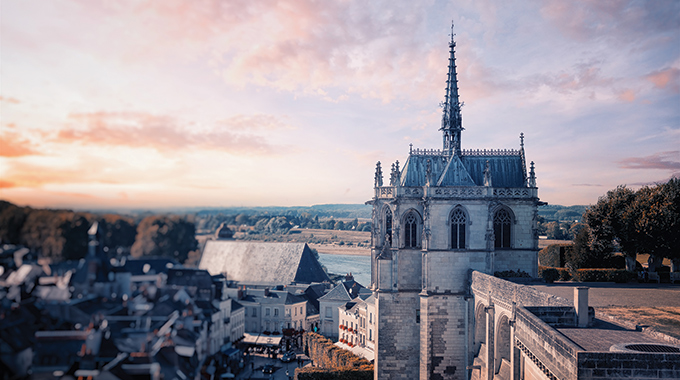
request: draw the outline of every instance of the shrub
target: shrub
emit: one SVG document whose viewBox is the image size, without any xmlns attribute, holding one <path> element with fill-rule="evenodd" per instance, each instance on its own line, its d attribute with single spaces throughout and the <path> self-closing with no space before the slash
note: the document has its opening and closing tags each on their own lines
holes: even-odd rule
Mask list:
<svg viewBox="0 0 680 380">
<path fill-rule="evenodd" d="M 542 249 L 539 253 L 539 261 L 540 265 L 548 267 L 562 267 L 565 263 L 565 258 L 566 250 L 569 249 L 570 245 L 562 244 L 552 244 L 547 247 Z"/>
<path fill-rule="evenodd" d="M 545 267 L 539 266 L 539 276 L 547 283 L 552 283 L 560 278 L 560 274 L 558 270 L 556 268 L 552 267 Z"/>
<path fill-rule="evenodd" d="M 579 269 L 574 272 L 574 280 L 581 282 L 609 282 L 624 283 L 629 281 L 636 275 L 632 272 L 629 272 L 624 269 L 596 268 L 594 269 Z"/>
<path fill-rule="evenodd" d="M 502 271 L 498 271 L 494 272 L 494 276 L 496 277 L 507 278 L 531 278 L 531 274 L 530 276 L 527 272 L 522 271 L 518 269 L 517 271 L 510 270 Z"/>
</svg>

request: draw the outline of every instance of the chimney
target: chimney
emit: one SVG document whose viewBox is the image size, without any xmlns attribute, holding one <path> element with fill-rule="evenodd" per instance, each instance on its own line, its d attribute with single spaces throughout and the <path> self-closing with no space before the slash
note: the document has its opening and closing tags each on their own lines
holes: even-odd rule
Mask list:
<svg viewBox="0 0 680 380">
<path fill-rule="evenodd" d="M 270 291 L 270 290 L 267 286 L 264 290 L 264 295 L 265 297 L 269 297 Z"/>
<path fill-rule="evenodd" d="M 244 286 L 240 288 L 239 289 L 237 293 L 237 299 L 242 300 L 244 297 L 245 290 L 245 286 Z"/>
<path fill-rule="evenodd" d="M 352 274 L 351 272 L 347 274 L 346 273 L 345 280 L 346 281 L 353 281 L 354 279 Z"/>
<path fill-rule="evenodd" d="M 574 306 L 576 311 L 577 327 L 587 327 L 589 319 L 588 312 L 588 287 L 574 287 Z"/>
</svg>

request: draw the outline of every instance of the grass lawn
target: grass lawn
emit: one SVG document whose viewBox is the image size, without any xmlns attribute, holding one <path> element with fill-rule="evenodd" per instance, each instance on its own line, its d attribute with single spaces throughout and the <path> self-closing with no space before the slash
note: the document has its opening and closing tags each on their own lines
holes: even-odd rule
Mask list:
<svg viewBox="0 0 680 380">
<path fill-rule="evenodd" d="M 631 321 L 638 325 L 646 325 L 652 327 L 660 332 L 680 340 L 680 307 L 627 307 L 613 306 L 611 307 L 597 307 L 595 311 L 600 312 L 625 320 Z"/>
</svg>

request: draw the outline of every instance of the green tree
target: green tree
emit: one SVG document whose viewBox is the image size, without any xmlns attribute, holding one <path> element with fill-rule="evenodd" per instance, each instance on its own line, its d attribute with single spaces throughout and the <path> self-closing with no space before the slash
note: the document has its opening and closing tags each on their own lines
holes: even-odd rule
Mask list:
<svg viewBox="0 0 680 380">
<path fill-rule="evenodd" d="M 138 224 L 136 238 L 131 250 L 131 254 L 135 257 L 150 256 L 156 256 L 172 258 L 181 263 L 185 262 L 189 256 L 189 252 L 196 250 L 198 245 L 195 235 L 195 227 L 194 223 L 186 218 L 175 215 L 153 215 L 145 218 Z"/>
<path fill-rule="evenodd" d="M 610 251 L 594 249 L 593 246 L 593 238 L 588 227 L 580 229 L 573 241 L 572 246 L 567 249 L 565 253 L 565 259 L 567 266 L 573 269 L 588 268 L 604 268 L 609 267 L 609 262 L 613 253 Z"/>
<path fill-rule="evenodd" d="M 669 258 L 673 264 L 673 271 L 680 271 L 680 179 L 674 178 L 666 183 L 652 187 L 642 187 L 637 194 L 635 227 L 642 247 L 648 253 L 657 259 L 652 262 L 660 262 L 662 257 Z"/>
<path fill-rule="evenodd" d="M 635 259 L 641 248 L 640 244 L 639 235 L 635 227 L 635 221 L 638 209 L 634 207 L 636 203 L 636 193 L 622 185 L 615 189 L 608 191 L 606 195 L 599 198 L 596 204 L 588 208 L 584 214 L 584 222 L 588 225 L 593 238 L 590 248 L 602 254 L 611 253 L 616 242 L 626 257 L 626 268 L 631 271 L 635 270 Z"/>
</svg>

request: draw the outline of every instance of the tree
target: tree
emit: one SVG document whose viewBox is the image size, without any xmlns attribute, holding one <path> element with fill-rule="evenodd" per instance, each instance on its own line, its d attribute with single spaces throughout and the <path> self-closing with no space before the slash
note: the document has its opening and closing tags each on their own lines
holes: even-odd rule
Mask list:
<svg viewBox="0 0 680 380">
<path fill-rule="evenodd" d="M 188 258 L 190 252 L 196 250 L 198 245 L 195 235 L 195 227 L 193 222 L 188 220 L 184 217 L 173 215 L 169 216 L 163 215 L 155 215 L 144 218 L 138 225 L 136 238 L 131 251 L 132 256 L 136 257 L 149 256 L 156 256 L 172 258 L 182 263 Z"/>
<path fill-rule="evenodd" d="M 609 266 L 609 262 L 613 253 L 610 251 L 594 249 L 593 246 L 593 238 L 588 227 L 580 229 L 573 241 L 572 246 L 567 249 L 565 253 L 565 260 L 567 265 L 573 269 L 586 268 L 601 268 Z"/>
<path fill-rule="evenodd" d="M 635 270 L 634 262 L 640 247 L 638 237 L 635 230 L 635 219 L 636 209 L 630 206 L 635 204 L 636 198 L 635 192 L 623 186 L 619 186 L 615 189 L 608 191 L 606 195 L 599 198 L 597 204 L 588 208 L 584 214 L 584 222 L 588 225 L 593 238 L 590 248 L 601 253 L 612 252 L 616 242 L 626 257 L 626 268 L 631 271 Z"/>
<path fill-rule="evenodd" d="M 559 222 L 558 221 L 555 221 L 551 222 L 546 225 L 547 229 L 547 235 L 548 239 L 564 240 L 566 238 L 565 235 L 562 230 Z"/>
<path fill-rule="evenodd" d="M 638 191 L 636 205 L 637 209 L 635 227 L 641 244 L 647 253 L 656 258 L 650 261 L 660 263 L 660 258 L 665 257 L 669 258 L 673 264 L 673 271 L 680 271 L 680 224 L 680 179 L 674 178 L 666 183 L 652 187 L 643 187 Z"/>
<path fill-rule="evenodd" d="M 674 264 L 674 270 L 680 269 L 680 204 L 680 179 L 674 178 L 665 183 L 650 187 L 644 187 L 635 192 L 622 185 L 610 191 L 598 200 L 597 204 L 587 209 L 584 215 L 584 221 L 589 227 L 594 238 L 590 248 L 611 251 L 615 242 L 626 256 L 626 268 L 633 271 L 635 267 L 635 259 L 638 253 L 650 253 L 650 264 L 659 263 L 662 257 L 670 258 Z M 653 264 L 649 270 L 655 269 Z"/>
</svg>

